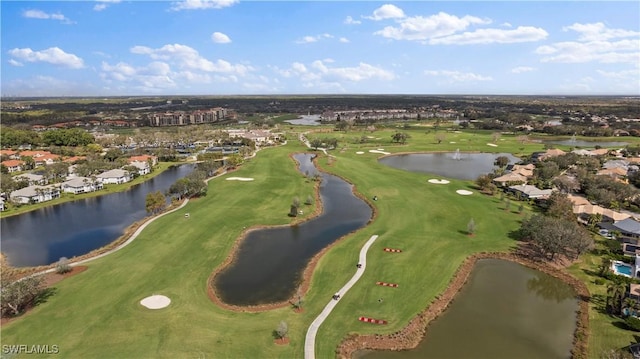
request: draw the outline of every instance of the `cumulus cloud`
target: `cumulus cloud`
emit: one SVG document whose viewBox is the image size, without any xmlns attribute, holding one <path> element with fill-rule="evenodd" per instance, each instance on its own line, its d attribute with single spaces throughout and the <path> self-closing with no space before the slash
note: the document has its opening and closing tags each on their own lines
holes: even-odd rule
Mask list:
<svg viewBox="0 0 640 359">
<path fill-rule="evenodd" d="M 338 40 L 342 43 L 348 43 L 350 42 L 349 39 L 345 38 L 347 37 L 342 37 Z"/>
<path fill-rule="evenodd" d="M 218 43 L 222 44 L 231 43 L 231 39 L 226 34 L 219 32 L 214 32 L 211 36 L 211 38 L 214 43 Z"/>
<path fill-rule="evenodd" d="M 31 9 L 33 10 L 28 10 L 24 11 L 22 15 L 26 18 L 39 19 L 45 19 L 58 20 L 64 23 L 69 24 L 73 22 L 61 13 L 47 13 L 43 11 L 35 9 Z"/>
<path fill-rule="evenodd" d="M 577 41 L 564 41 L 538 47 L 535 52 L 541 56 L 541 62 L 576 63 L 594 62 L 607 63 L 640 63 L 640 32 L 618 29 L 609 29 L 603 23 L 583 24 L 576 23 L 563 29 L 566 31 L 575 31 L 578 35 Z"/>
<path fill-rule="evenodd" d="M 154 92 L 163 89 L 174 88 L 178 85 L 174 79 L 176 74 L 171 72 L 169 64 L 162 62 L 152 62 L 146 66 L 135 67 L 129 64 L 122 62 L 112 65 L 106 62 L 102 62 L 100 77 L 108 83 L 114 81 L 128 83 L 145 92 Z"/>
<path fill-rule="evenodd" d="M 539 41 L 544 39 L 549 35 L 544 29 L 526 26 L 521 26 L 512 30 L 489 28 L 491 29 L 479 29 L 472 32 L 468 32 L 436 38 L 429 39 L 429 44 L 463 45 L 476 44 L 507 43 L 515 43 Z"/>
<path fill-rule="evenodd" d="M 535 71 L 536 69 L 532 67 L 522 66 L 518 67 L 516 67 L 510 70 L 511 73 L 515 73 L 516 74 L 528 72 Z"/>
<path fill-rule="evenodd" d="M 120 0 L 97 0 L 95 1 L 99 3 L 95 5 L 94 4 L 93 10 L 96 11 L 102 11 L 106 9 L 110 4 L 114 4 L 119 3 L 122 1 Z"/>
<path fill-rule="evenodd" d="M 211 9 L 220 9 L 231 6 L 239 2 L 236 0 L 183 0 L 185 1 L 173 2 L 172 5 L 171 10 L 175 11 L 188 10 Z"/>
<path fill-rule="evenodd" d="M 361 24 L 361 21 L 359 20 L 354 20 L 351 16 L 347 16 L 344 21 L 344 24 L 351 25 L 356 25 Z"/>
<path fill-rule="evenodd" d="M 453 35 L 458 32 L 466 29 L 472 25 L 481 25 L 490 23 L 492 21 L 472 16 L 459 17 L 442 12 L 426 17 L 418 16 L 405 18 L 399 21 L 398 26 L 387 26 L 381 30 L 374 32 L 375 35 L 379 35 L 383 37 L 398 40 L 414 40 L 423 41 L 440 37 Z"/>
<path fill-rule="evenodd" d="M 24 64 L 13 59 L 9 59 L 8 62 L 10 65 L 15 66 L 24 66 Z"/>
<path fill-rule="evenodd" d="M 155 49 L 144 46 L 134 46 L 129 50 L 135 54 L 147 55 L 153 59 L 167 61 L 176 65 L 182 69 L 197 70 L 207 72 L 214 72 L 244 75 L 254 70 L 251 66 L 240 64 L 232 64 L 227 61 L 220 59 L 215 61 L 211 61 L 201 56 L 198 51 L 188 46 L 179 44 L 167 44 L 160 48 Z"/>
<path fill-rule="evenodd" d="M 361 62 L 356 66 L 348 67 L 343 67 L 333 66 L 334 61 L 329 59 L 324 60 L 317 60 L 308 65 L 298 62 L 293 62 L 290 68 L 282 70 L 276 68 L 276 71 L 281 75 L 288 78 L 297 77 L 305 83 L 311 84 L 315 87 L 321 84 L 338 83 L 345 81 L 358 82 L 371 79 L 380 80 L 393 80 L 396 75 L 392 72 L 384 69 L 367 63 Z"/>
<path fill-rule="evenodd" d="M 428 76 L 440 77 L 444 77 L 451 82 L 466 82 L 487 81 L 491 81 L 494 79 L 489 76 L 485 76 L 469 72 L 465 72 L 445 70 L 425 70 L 424 74 Z"/>
<path fill-rule="evenodd" d="M 403 10 L 391 4 L 385 4 L 373 11 L 373 16 L 365 16 L 365 18 L 370 19 L 376 21 L 387 19 L 397 19 L 406 17 Z"/>
<path fill-rule="evenodd" d="M 307 35 L 297 41 L 296 39 L 296 43 L 301 44 L 312 43 L 325 39 L 333 38 L 334 36 L 330 34 L 326 33 L 314 36 Z"/>
<path fill-rule="evenodd" d="M 57 47 L 52 47 L 47 49 L 39 51 L 34 51 L 30 48 L 15 48 L 8 51 L 9 55 L 20 60 L 28 62 L 43 62 L 68 67 L 74 69 L 84 68 L 84 60 L 73 54 L 66 53 L 61 49 Z"/>
</svg>

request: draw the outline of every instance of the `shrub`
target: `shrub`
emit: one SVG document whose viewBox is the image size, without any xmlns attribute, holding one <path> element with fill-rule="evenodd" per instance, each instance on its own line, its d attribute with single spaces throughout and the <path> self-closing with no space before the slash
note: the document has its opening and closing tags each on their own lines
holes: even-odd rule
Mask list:
<svg viewBox="0 0 640 359">
<path fill-rule="evenodd" d="M 56 273 L 61 274 L 67 273 L 71 271 L 72 269 L 68 262 L 68 259 L 65 257 L 61 257 L 56 265 L 55 269 Z"/>
<path fill-rule="evenodd" d="M 313 199 L 311 195 L 309 195 L 306 200 L 305 203 L 306 205 L 310 205 L 313 204 Z"/>
<path fill-rule="evenodd" d="M 601 278 L 596 278 L 594 282 L 597 285 L 603 285 L 605 282 L 605 280 Z"/>
<path fill-rule="evenodd" d="M 281 321 L 278 326 L 276 330 L 276 332 L 279 338 L 281 338 L 281 339 L 286 337 L 288 333 L 288 326 L 286 322 L 282 321 Z"/>
<path fill-rule="evenodd" d="M 625 323 L 628 329 L 632 330 L 637 332 L 640 331 L 640 319 L 637 318 L 632 316 L 628 316 L 630 317 L 625 318 Z"/>
</svg>

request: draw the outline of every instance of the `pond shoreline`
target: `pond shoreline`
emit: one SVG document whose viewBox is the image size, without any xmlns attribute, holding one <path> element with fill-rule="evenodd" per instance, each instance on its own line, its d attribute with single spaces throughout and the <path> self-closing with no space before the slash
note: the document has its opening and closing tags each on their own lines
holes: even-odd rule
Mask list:
<svg viewBox="0 0 640 359">
<path fill-rule="evenodd" d="M 285 227 L 294 226 L 314 219 L 322 214 L 324 209 L 321 199 L 320 192 L 320 187 L 321 181 L 317 181 L 314 186 L 316 209 L 311 215 L 303 219 L 294 220 L 289 224 L 267 226 L 263 225 L 259 225 L 251 227 L 243 231 L 234 243 L 229 256 L 214 270 L 207 280 L 207 293 L 211 301 L 220 307 L 227 310 L 238 312 L 259 312 L 292 306 L 296 299 L 296 295 L 284 301 L 257 305 L 242 306 L 225 303 L 217 294 L 213 286 L 213 281 L 217 275 L 229 266 L 235 260 L 240 245 L 251 231 L 272 228 Z M 309 261 L 303 272 L 298 291 L 303 298 L 309 288 L 314 271 L 320 259 L 325 254 L 336 245 L 347 237 L 369 225 L 377 217 L 377 212 L 375 208 L 364 196 L 357 192 L 356 187 L 348 181 L 341 177 L 323 170 L 317 163 L 318 155 L 313 159 L 316 167 L 319 171 L 339 177 L 343 180 L 351 185 L 351 189 L 353 194 L 364 201 L 372 209 L 372 215 L 368 222 L 362 227 L 346 234 L 337 239 L 314 255 Z M 299 152 L 297 153 L 290 153 L 289 156 L 294 162 L 298 171 L 300 167 L 298 162 L 292 157 L 297 154 L 303 154 L 307 152 Z"/>
<path fill-rule="evenodd" d="M 428 331 L 428 326 L 446 310 L 467 281 L 477 261 L 481 259 L 500 259 L 514 262 L 550 275 L 565 282 L 575 290 L 578 302 L 578 308 L 576 318 L 576 326 L 573 337 L 573 346 L 571 350 L 572 358 L 587 358 L 588 354 L 587 348 L 589 333 L 588 326 L 589 322 L 588 311 L 588 306 L 590 295 L 585 284 L 567 272 L 553 267 L 543 262 L 538 262 L 515 253 L 493 252 L 480 252 L 467 257 L 456 271 L 446 289 L 435 297 L 433 301 L 422 311 L 412 319 L 405 327 L 398 331 L 390 334 L 382 334 L 364 335 L 353 334 L 346 336 L 336 349 L 336 357 L 341 358 L 351 358 L 356 351 L 363 350 L 389 350 L 396 351 L 413 349 L 421 342 Z"/>
</svg>

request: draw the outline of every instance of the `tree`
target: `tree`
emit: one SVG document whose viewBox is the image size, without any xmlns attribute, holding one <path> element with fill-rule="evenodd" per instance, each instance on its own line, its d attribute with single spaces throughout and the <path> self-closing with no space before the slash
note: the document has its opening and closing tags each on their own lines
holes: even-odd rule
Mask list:
<svg viewBox="0 0 640 359">
<path fill-rule="evenodd" d="M 110 162 L 113 162 L 123 154 L 121 150 L 116 148 L 112 148 L 107 151 L 104 156 L 105 159 Z"/>
<path fill-rule="evenodd" d="M 7 315 L 14 316 L 18 315 L 25 309 L 34 303 L 38 296 L 42 293 L 44 280 L 42 276 L 27 277 L 21 280 L 16 281 L 12 283 L 8 283 L 3 275 L 2 282 L 2 289 L 0 292 L 0 304 L 1 312 L 3 316 Z"/>
<path fill-rule="evenodd" d="M 539 254 L 551 260 L 555 259 L 556 255 L 560 254 L 572 258 L 576 258 L 587 250 L 593 246 L 593 240 L 588 231 L 575 221 L 571 221 L 561 218 L 546 216 L 538 214 L 522 221 L 521 227 L 519 231 L 519 237 L 523 240 L 530 240 L 535 246 Z"/>
<path fill-rule="evenodd" d="M 244 158 L 237 154 L 232 154 L 225 159 L 225 164 L 231 169 L 235 168 L 242 164 L 244 162 Z"/>
<path fill-rule="evenodd" d="M 163 210 L 166 204 L 166 200 L 165 197 L 161 191 L 154 192 L 148 193 L 146 197 L 145 206 L 147 213 L 154 214 L 158 213 Z"/>
<path fill-rule="evenodd" d="M 286 322 L 282 321 L 281 321 L 276 329 L 276 333 L 278 337 L 278 338 L 283 339 L 287 336 L 288 332 L 288 326 Z"/>
<path fill-rule="evenodd" d="M 521 213 L 519 214 L 523 213 L 524 209 L 524 204 L 521 203 L 518 208 L 518 213 Z"/>
<path fill-rule="evenodd" d="M 547 201 L 548 206 L 545 213 L 549 216 L 557 218 L 562 218 L 569 221 L 576 221 L 576 216 L 573 212 L 573 204 L 566 194 L 558 192 L 553 192 L 549 197 Z"/>
<path fill-rule="evenodd" d="M 292 206 L 299 207 L 300 207 L 300 199 L 298 197 L 294 197 L 292 202 Z"/>
<path fill-rule="evenodd" d="M 473 219 L 474 218 L 471 218 L 467 225 L 467 232 L 469 235 L 473 235 L 475 233 L 476 227 L 475 223 Z"/>
<path fill-rule="evenodd" d="M 394 142 L 404 144 L 410 137 L 411 136 L 407 134 L 402 132 L 396 132 L 391 136 L 393 141 Z"/>
<path fill-rule="evenodd" d="M 496 132 L 492 133 L 492 143 L 496 143 L 499 139 L 501 135 L 501 133 L 499 132 Z"/>
<path fill-rule="evenodd" d="M 56 273 L 61 274 L 67 273 L 71 271 L 72 269 L 67 258 L 65 257 L 61 257 L 57 263 L 56 266 Z"/>
<path fill-rule="evenodd" d="M 492 176 L 485 174 L 486 175 L 481 175 L 477 178 L 475 182 L 479 189 L 483 192 L 489 194 L 494 194 L 497 189 L 496 185 L 493 183 L 493 179 Z"/>
<path fill-rule="evenodd" d="M 437 143 L 438 144 L 442 143 L 446 138 L 446 134 L 444 133 L 438 133 L 435 135 L 435 139 Z"/>
<path fill-rule="evenodd" d="M 30 156 L 25 156 L 21 158 L 24 162 L 24 169 L 33 169 L 35 166 L 35 160 Z"/>
<path fill-rule="evenodd" d="M 345 121 L 340 121 L 336 123 L 335 128 L 337 130 L 347 132 L 347 131 L 349 128 L 349 124 Z"/>
<path fill-rule="evenodd" d="M 313 203 L 313 197 L 310 195 L 309 195 L 306 200 L 305 203 L 307 205 L 312 205 Z"/>
<path fill-rule="evenodd" d="M 509 163 L 509 158 L 506 156 L 500 156 L 498 157 L 497 157 L 494 163 L 495 163 L 495 165 L 501 168 L 502 168 L 506 167 Z"/>
<path fill-rule="evenodd" d="M 323 143 L 321 139 L 317 138 L 315 138 L 310 141 L 310 146 L 315 150 L 316 150 L 321 147 Z"/>
</svg>

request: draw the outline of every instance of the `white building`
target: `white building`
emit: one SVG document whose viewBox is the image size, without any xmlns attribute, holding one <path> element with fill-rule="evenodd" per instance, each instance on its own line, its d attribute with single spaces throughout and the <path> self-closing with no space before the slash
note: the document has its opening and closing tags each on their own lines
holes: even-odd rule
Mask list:
<svg viewBox="0 0 640 359">
<path fill-rule="evenodd" d="M 103 184 L 119 184 L 129 182 L 132 178 L 131 174 L 128 171 L 120 169 L 113 169 L 100 174 L 96 176 Z"/>
<path fill-rule="evenodd" d="M 58 187 L 51 185 L 47 186 L 43 186 L 34 185 L 10 193 L 10 198 L 15 202 L 24 204 L 33 203 L 38 203 L 48 201 L 60 197 L 60 190 Z"/>
<path fill-rule="evenodd" d="M 83 177 L 76 177 L 62 183 L 62 188 L 63 192 L 72 193 L 76 194 L 83 193 L 92 192 L 103 188 L 103 183 L 96 179 L 92 180 L 91 178 Z"/>
</svg>

